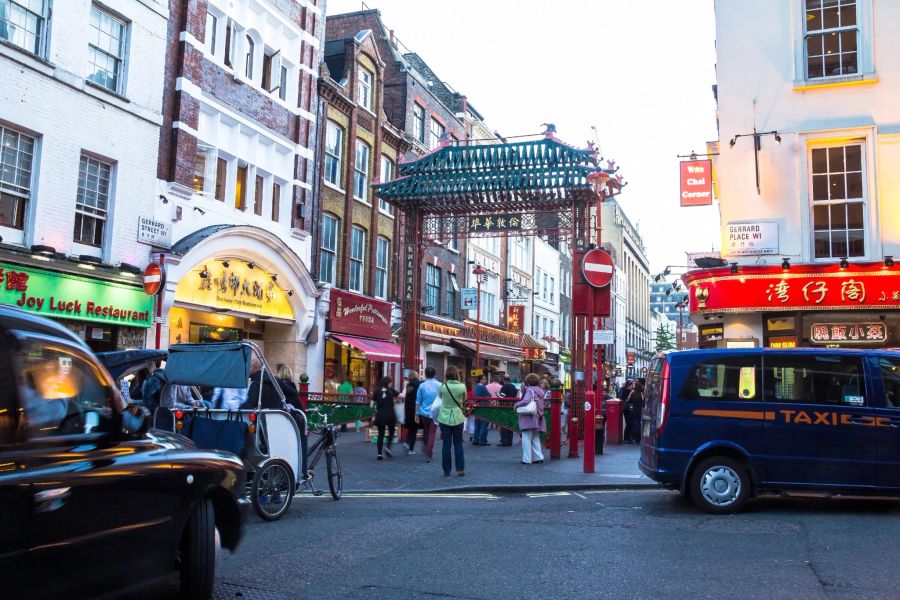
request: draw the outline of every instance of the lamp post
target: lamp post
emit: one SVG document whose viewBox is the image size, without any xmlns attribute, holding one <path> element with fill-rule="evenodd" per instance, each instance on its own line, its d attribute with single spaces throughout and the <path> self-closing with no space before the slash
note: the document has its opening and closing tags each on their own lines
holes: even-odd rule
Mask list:
<svg viewBox="0 0 900 600">
<path fill-rule="evenodd" d="M 480 332 L 481 300 L 480 293 L 482 276 L 487 273 L 486 269 L 477 264 L 476 267 L 472 270 L 472 274 L 476 277 L 477 296 L 476 311 L 476 327 L 475 331 L 476 339 L 476 347 L 475 368 L 476 370 L 480 369 Z"/>
<path fill-rule="evenodd" d="M 683 349 L 682 338 L 683 340 L 683 313 L 685 306 L 685 304 L 682 300 L 675 305 L 678 309 L 679 313 L 678 337 L 676 341 L 676 350 L 680 350 Z"/>
</svg>

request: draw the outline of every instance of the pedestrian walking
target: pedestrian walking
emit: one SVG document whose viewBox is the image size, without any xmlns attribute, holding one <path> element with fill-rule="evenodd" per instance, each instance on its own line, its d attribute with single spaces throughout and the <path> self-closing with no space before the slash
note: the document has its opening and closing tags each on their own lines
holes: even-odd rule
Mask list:
<svg viewBox="0 0 900 600">
<path fill-rule="evenodd" d="M 416 371 L 410 370 L 407 379 L 404 398 L 404 425 L 407 431 L 407 437 L 405 443 L 407 451 L 407 455 L 415 455 L 415 444 L 418 427 L 417 420 L 417 408 L 416 401 L 418 390 L 421 384 Z"/>
<path fill-rule="evenodd" d="M 525 378 L 524 391 L 521 398 L 515 405 L 516 409 L 528 406 L 534 402 L 534 412 L 522 413 L 517 410 L 520 431 L 522 436 L 522 445 L 523 453 L 521 463 L 526 464 L 543 463 L 543 457 L 540 436 L 541 432 L 546 432 L 546 425 L 544 417 L 544 391 L 541 386 L 541 380 L 536 374 L 532 373 Z"/>
<path fill-rule="evenodd" d="M 374 422 L 378 429 L 377 448 L 377 460 L 383 460 L 383 453 L 390 457 L 394 456 L 391 448 L 393 441 L 397 422 L 394 407 L 394 401 L 398 394 L 396 390 L 392 388 L 392 378 L 386 375 L 380 381 L 377 389 L 372 398 L 372 407 L 375 413 Z M 384 443 L 386 429 L 388 434 L 386 447 Z"/>
<path fill-rule="evenodd" d="M 502 379 L 502 385 L 498 394 L 498 397 L 504 399 L 516 399 L 518 396 L 518 389 L 511 381 L 510 376 L 504 376 Z M 512 446 L 513 434 L 512 430 L 501 426 L 499 433 L 500 433 L 500 441 L 497 446 Z"/>
<path fill-rule="evenodd" d="M 419 385 L 416 395 L 416 409 L 419 425 L 423 432 L 423 444 L 426 462 L 431 462 L 433 457 L 433 448 L 437 430 L 437 426 L 431 415 L 432 404 L 439 395 L 441 382 L 435 378 L 436 372 L 434 368 L 430 366 L 425 368 L 425 380 Z"/>
<path fill-rule="evenodd" d="M 451 470 L 451 443 L 453 447 L 457 476 L 464 476 L 464 453 L 462 431 L 465 418 L 466 386 L 458 379 L 459 375 L 455 366 L 449 366 L 445 373 L 445 382 L 440 388 L 440 395 L 442 404 L 438 419 L 442 435 L 442 464 L 444 476 L 450 476 Z"/>
<path fill-rule="evenodd" d="M 625 439 L 626 443 L 640 443 L 641 433 L 641 417 L 644 403 L 643 394 L 643 384 L 639 381 L 635 381 L 631 392 L 626 402 L 627 419 L 625 435 Z"/>
<path fill-rule="evenodd" d="M 474 424 L 474 439 L 472 444 L 478 446 L 486 446 L 491 445 L 487 442 L 488 424 L 486 420 L 476 417 Z M 481 375 L 478 379 L 473 391 L 474 398 L 481 399 L 492 397 L 487 385 L 487 376 Z"/>
</svg>

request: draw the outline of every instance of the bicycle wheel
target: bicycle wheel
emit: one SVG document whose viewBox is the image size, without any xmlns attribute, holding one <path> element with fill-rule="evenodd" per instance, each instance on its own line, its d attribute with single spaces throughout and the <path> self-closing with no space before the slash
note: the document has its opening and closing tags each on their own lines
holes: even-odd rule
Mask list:
<svg viewBox="0 0 900 600">
<path fill-rule="evenodd" d="M 334 500 L 339 500 L 342 495 L 342 475 L 340 462 L 337 456 L 335 446 L 330 446 L 325 450 L 326 458 L 326 465 L 328 478 L 328 482 L 331 494 Z"/>
<path fill-rule="evenodd" d="M 251 489 L 251 501 L 258 515 L 266 521 L 273 521 L 279 519 L 289 508 L 293 498 L 295 488 L 291 467 L 284 460 L 273 458 L 263 462 L 257 470 Z"/>
</svg>

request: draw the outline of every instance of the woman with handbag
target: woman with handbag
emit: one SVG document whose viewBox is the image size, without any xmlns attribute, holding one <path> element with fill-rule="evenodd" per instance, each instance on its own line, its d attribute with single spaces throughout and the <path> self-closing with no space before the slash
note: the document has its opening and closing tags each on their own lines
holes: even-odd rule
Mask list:
<svg viewBox="0 0 900 600">
<path fill-rule="evenodd" d="M 383 460 L 382 450 L 389 457 L 393 456 L 391 449 L 397 422 L 394 406 L 395 399 L 399 393 L 391 387 L 392 377 L 385 376 L 380 381 L 372 400 L 372 407 L 375 411 L 374 422 L 378 429 L 377 448 L 377 460 Z M 384 446 L 385 429 L 388 429 L 387 445 Z"/>
<path fill-rule="evenodd" d="M 445 478 L 449 477 L 451 470 L 451 442 L 454 450 L 457 476 L 464 476 L 463 425 L 465 421 L 465 405 L 467 398 L 466 385 L 458 380 L 459 375 L 456 366 L 448 366 L 445 375 L 445 381 L 440 390 L 441 408 L 437 418 L 441 430 L 443 446 L 442 451 L 442 465 Z"/>
<path fill-rule="evenodd" d="M 531 372 L 524 380 L 524 391 L 520 400 L 516 402 L 514 406 L 518 414 L 519 427 L 522 438 L 522 464 L 544 463 L 541 448 L 540 432 L 546 432 L 546 425 L 544 417 L 544 393 L 539 376 Z"/>
<path fill-rule="evenodd" d="M 404 399 L 404 422 L 407 432 L 407 438 L 405 443 L 408 455 L 415 455 L 415 449 L 414 451 L 418 426 L 416 418 L 416 412 L 417 408 L 416 403 L 417 394 L 420 383 L 417 372 L 411 369 L 407 378 Z"/>
</svg>

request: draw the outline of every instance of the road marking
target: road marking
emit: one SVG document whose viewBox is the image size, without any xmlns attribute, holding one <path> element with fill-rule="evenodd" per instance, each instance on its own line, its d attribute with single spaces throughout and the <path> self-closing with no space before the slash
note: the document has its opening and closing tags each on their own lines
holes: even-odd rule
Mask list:
<svg viewBox="0 0 900 600">
<path fill-rule="evenodd" d="M 497 496 L 489 493 L 427 493 L 423 492 L 419 493 L 385 492 L 361 493 L 345 492 L 341 498 L 432 498 L 488 500 L 496 500 L 501 499 Z M 294 497 L 307 498 L 317 498 L 309 494 L 298 494 Z"/>
<path fill-rule="evenodd" d="M 584 500 L 588 499 L 583 495 L 577 492 L 573 492 L 573 494 Z"/>
<path fill-rule="evenodd" d="M 569 496 L 571 493 L 564 491 L 560 491 L 558 492 L 553 492 L 531 493 L 527 493 L 526 496 L 530 498 L 555 497 L 564 496 Z"/>
<path fill-rule="evenodd" d="M 638 493 L 658 493 L 663 492 L 670 493 L 670 490 L 659 488 L 650 488 L 646 489 L 626 489 L 604 490 L 590 490 L 583 492 L 586 494 L 592 494 L 596 495 L 603 494 L 616 494 L 627 493 L 631 494 Z"/>
</svg>

